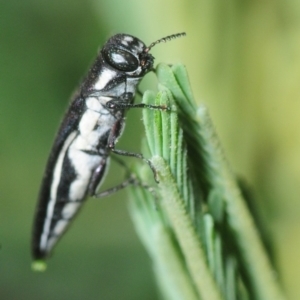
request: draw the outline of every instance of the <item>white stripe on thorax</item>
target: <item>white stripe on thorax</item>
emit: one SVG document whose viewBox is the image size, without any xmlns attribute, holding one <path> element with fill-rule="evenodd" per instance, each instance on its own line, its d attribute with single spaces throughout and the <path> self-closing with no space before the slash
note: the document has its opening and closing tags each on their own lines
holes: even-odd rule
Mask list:
<svg viewBox="0 0 300 300">
<path fill-rule="evenodd" d="M 117 74 L 118 73 L 112 70 L 104 68 L 102 72 L 98 78 L 99 78 L 97 82 L 95 83 L 94 88 L 97 90 L 102 90 Z"/>
</svg>

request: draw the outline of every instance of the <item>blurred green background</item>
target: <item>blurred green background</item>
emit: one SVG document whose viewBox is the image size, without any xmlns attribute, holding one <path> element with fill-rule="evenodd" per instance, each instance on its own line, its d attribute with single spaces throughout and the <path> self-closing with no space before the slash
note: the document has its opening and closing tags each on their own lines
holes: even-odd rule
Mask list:
<svg viewBox="0 0 300 300">
<path fill-rule="evenodd" d="M 246 179 L 252 189 L 258 206 L 272 238 L 280 277 L 289 299 L 300 299 L 300 237 L 300 116 L 300 2 L 294 0 L 260 1 L 208 1 L 140 0 L 33 1 L 0 0 L 0 224 L 0 299 L 159 299 L 151 269 L 151 263 L 138 239 L 128 216 L 125 191 L 112 197 L 89 201 L 56 249 L 45 274 L 33 273 L 30 268 L 30 241 L 31 225 L 38 191 L 45 164 L 54 136 L 72 93 L 105 40 L 115 33 L 124 32 L 138 37 L 148 44 L 163 36 L 183 31 L 188 32 L 186 38 L 157 46 L 151 51 L 157 62 L 175 63 L 180 61 L 187 66 L 196 100 L 208 105 L 228 159 L 234 171 Z M 130 112 L 125 136 L 117 146 L 122 149 L 137 150 L 143 134 L 140 112 Z M 109 186 L 120 182 L 122 177 L 113 175 L 119 170 L 113 166 L 107 181 Z M 155 76 L 150 73 L 141 85 L 142 90 L 155 86 Z"/>
</svg>

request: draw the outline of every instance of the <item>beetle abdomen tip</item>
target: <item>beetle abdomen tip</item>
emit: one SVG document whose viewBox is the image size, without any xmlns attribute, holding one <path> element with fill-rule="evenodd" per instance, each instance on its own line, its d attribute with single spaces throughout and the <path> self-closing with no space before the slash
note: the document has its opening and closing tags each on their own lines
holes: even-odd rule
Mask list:
<svg viewBox="0 0 300 300">
<path fill-rule="evenodd" d="M 33 271 L 42 272 L 43 272 L 47 269 L 47 265 L 45 261 L 43 260 L 35 260 L 37 261 L 33 261 L 31 267 Z"/>
</svg>

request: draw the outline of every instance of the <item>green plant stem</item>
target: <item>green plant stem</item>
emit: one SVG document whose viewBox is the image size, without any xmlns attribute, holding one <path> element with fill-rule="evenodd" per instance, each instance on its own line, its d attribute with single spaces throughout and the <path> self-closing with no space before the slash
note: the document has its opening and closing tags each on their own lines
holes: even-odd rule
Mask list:
<svg viewBox="0 0 300 300">
<path fill-rule="evenodd" d="M 229 225 L 234 235 L 245 265 L 245 269 L 252 284 L 256 299 L 266 300 L 265 299 L 279 300 L 284 298 L 278 283 L 275 277 L 274 271 L 267 256 L 254 223 L 232 173 L 224 156 L 220 146 L 211 120 L 205 107 L 201 106 L 198 110 L 198 116 L 201 127 L 200 133 L 203 139 L 208 142 L 205 144 L 206 152 L 210 154 L 208 160 L 210 167 L 206 169 L 211 171 L 208 175 L 213 183 L 223 191 L 223 198 L 226 204 L 225 208 L 226 210 Z"/>
<path fill-rule="evenodd" d="M 187 269 L 182 257 L 181 253 L 174 243 L 174 236 L 170 228 L 165 226 L 164 218 L 161 213 L 161 209 L 155 209 L 154 205 L 155 201 L 153 197 L 149 192 L 142 188 L 134 187 L 130 189 L 132 195 L 129 208 L 130 210 L 131 216 L 136 226 L 137 232 L 148 251 L 153 263 L 154 270 L 156 275 L 157 282 L 163 295 L 166 299 L 183 300 L 181 299 L 198 300 L 199 298 Z M 149 171 L 146 167 L 139 169 L 139 173 L 142 177 L 148 172 L 142 172 L 143 169 Z"/>
<path fill-rule="evenodd" d="M 211 121 L 206 107 L 202 105 L 198 110 L 196 110 L 188 80 L 188 76 L 183 65 L 175 65 L 171 67 L 161 63 L 157 68 L 157 73 L 159 80 L 161 90 L 168 89 L 172 94 L 177 104 L 180 108 L 180 121 L 181 125 L 190 124 L 184 129 L 186 137 L 193 136 L 193 140 L 190 143 L 190 149 L 194 150 L 191 159 L 195 162 L 203 161 L 202 170 L 203 176 L 210 187 L 219 190 L 225 202 L 225 207 L 230 229 L 234 236 L 241 257 L 243 261 L 243 266 L 251 285 L 251 289 L 255 296 L 255 299 L 264 300 L 277 300 L 284 299 L 284 297 L 257 230 L 252 217 L 247 207 L 236 182 L 235 177 L 232 173 L 225 158 L 218 139 L 213 125 Z"/>
<path fill-rule="evenodd" d="M 156 170 L 157 170 L 160 182 L 160 191 L 162 199 L 161 205 L 166 212 L 172 224 L 172 226 L 185 257 L 187 266 L 194 281 L 194 283 L 198 293 L 203 300 L 213 300 L 222 299 L 206 263 L 206 258 L 198 236 L 179 194 L 175 183 L 171 173 L 169 167 L 162 158 L 158 156 L 154 156 L 151 160 Z"/>
<path fill-rule="evenodd" d="M 225 299 L 230 300 L 238 299 L 273 300 L 285 299 L 262 243 L 258 230 L 242 196 L 235 177 L 232 173 L 226 160 L 207 110 L 203 105 L 198 108 L 194 102 L 185 68 L 181 65 L 169 66 L 160 63 L 156 70 L 159 81 L 160 92 L 156 96 L 150 92 L 145 93 L 143 99 L 144 103 L 171 107 L 170 111 L 154 110 L 143 110 L 148 149 L 152 156 L 151 161 L 160 181 L 158 188 L 160 196 L 156 213 L 151 205 L 151 199 L 147 196 L 135 196 L 132 201 L 132 211 L 137 229 L 153 260 L 159 284 L 166 299 L 178 299 L 178 295 L 191 298 L 199 297 L 203 300 Z M 138 174 L 142 182 L 146 182 Z"/>
</svg>

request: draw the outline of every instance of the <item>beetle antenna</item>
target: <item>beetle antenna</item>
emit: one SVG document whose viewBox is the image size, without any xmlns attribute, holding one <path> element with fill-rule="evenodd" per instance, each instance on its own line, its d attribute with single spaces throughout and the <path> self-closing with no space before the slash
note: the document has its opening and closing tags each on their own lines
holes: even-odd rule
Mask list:
<svg viewBox="0 0 300 300">
<path fill-rule="evenodd" d="M 176 38 L 182 37 L 187 35 L 185 34 L 187 33 L 183 32 L 181 33 L 173 34 L 162 38 L 152 43 L 146 48 L 145 47 L 144 52 L 148 53 L 152 47 L 153 48 L 156 45 L 162 42 L 166 42 Z"/>
</svg>

